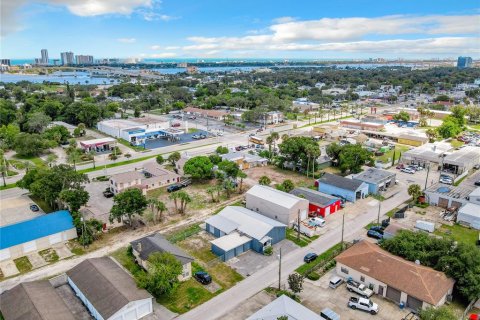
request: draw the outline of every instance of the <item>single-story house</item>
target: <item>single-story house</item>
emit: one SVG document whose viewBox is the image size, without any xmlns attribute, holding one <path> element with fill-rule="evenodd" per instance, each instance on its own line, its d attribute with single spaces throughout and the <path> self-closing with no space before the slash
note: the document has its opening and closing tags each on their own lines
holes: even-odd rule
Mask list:
<svg viewBox="0 0 480 320">
<path fill-rule="evenodd" d="M 191 278 L 192 273 L 191 270 L 191 264 L 194 260 L 193 258 L 178 247 L 170 242 L 158 233 L 156 233 L 139 239 L 135 240 L 130 243 L 132 247 L 132 252 L 138 262 L 144 269 L 148 271 L 148 258 L 153 253 L 160 253 L 167 252 L 171 254 L 179 261 L 180 261 L 183 267 L 182 273 L 179 277 L 179 281 L 185 281 Z"/>
<path fill-rule="evenodd" d="M 439 207 L 446 208 L 454 207 L 459 208 L 468 202 L 468 198 L 472 191 L 472 188 L 461 186 L 456 187 L 452 185 L 448 185 L 439 183 L 435 183 L 429 187 L 425 191 L 426 200 L 430 205 L 434 205 Z"/>
<path fill-rule="evenodd" d="M 68 211 L 62 210 L 16 223 L 0 227 L 0 261 L 21 257 L 30 252 L 46 249 L 57 243 L 73 239 L 77 237 L 76 229 L 73 223 L 73 219 Z"/>
<path fill-rule="evenodd" d="M 115 146 L 116 142 L 116 139 L 108 137 L 104 138 L 94 139 L 90 140 L 80 141 L 80 145 L 83 150 L 87 152 L 93 151 L 96 152 L 104 152 L 112 150 Z"/>
<path fill-rule="evenodd" d="M 428 142 L 428 138 L 423 136 L 410 135 L 404 134 L 402 134 L 398 136 L 398 143 L 413 146 L 420 146 Z"/>
<path fill-rule="evenodd" d="M 60 297 L 48 280 L 42 280 L 30 282 L 22 282 L 11 289 L 4 292 L 0 295 L 0 309 L 4 320 L 75 320 L 76 318 L 70 310 L 63 299 Z"/>
<path fill-rule="evenodd" d="M 66 272 L 68 283 L 79 298 L 90 312 L 94 319 L 99 320 L 119 320 L 130 319 L 134 320 L 139 319 L 153 312 L 152 301 L 152 296 L 145 290 L 138 288 L 135 282 L 129 274 L 116 262 L 108 257 L 102 257 L 100 258 L 91 258 L 85 260 L 70 270 Z"/>
<path fill-rule="evenodd" d="M 443 169 L 448 170 L 454 173 L 459 175 L 467 171 L 472 169 L 475 165 L 480 164 L 480 148 L 473 146 L 467 146 L 445 156 L 443 160 Z"/>
<path fill-rule="evenodd" d="M 110 187 L 113 193 L 117 194 L 129 188 L 139 188 L 144 195 L 150 190 L 161 188 L 180 181 L 180 175 L 174 172 L 164 169 L 154 162 L 150 162 L 143 165 L 142 169 L 137 171 L 132 171 L 115 174 L 110 177 Z"/>
<path fill-rule="evenodd" d="M 281 295 L 281 296 L 262 308 L 246 319 L 247 320 L 276 320 L 286 316 L 288 320 L 324 320 L 324 318 L 297 302 L 285 295 Z"/>
<path fill-rule="evenodd" d="M 433 143 L 428 143 L 409 150 L 403 153 L 401 157 L 401 162 L 407 164 L 416 164 L 425 167 L 427 163 L 431 163 L 440 164 L 442 160 L 446 153 L 451 151 L 453 148 L 450 143 L 440 142 Z"/>
<path fill-rule="evenodd" d="M 218 239 L 211 241 L 211 246 L 212 252 L 221 257 L 224 262 L 251 249 L 262 254 L 264 249 L 283 240 L 286 236 L 286 225 L 255 212 L 245 208 L 237 206 L 227 206 L 222 211 L 206 220 L 206 231 L 213 235 Z"/>
<path fill-rule="evenodd" d="M 458 210 L 457 221 L 457 223 L 464 225 L 465 225 L 474 229 L 480 230 L 480 205 L 475 204 L 471 203 L 467 203 Z"/>
<path fill-rule="evenodd" d="M 318 191 L 328 194 L 342 197 L 347 200 L 351 202 L 355 202 L 356 200 L 365 198 L 369 193 L 368 188 L 369 190 L 368 184 L 359 180 L 351 179 L 328 173 L 326 173 L 316 181 L 316 186 L 318 186 Z"/>
<path fill-rule="evenodd" d="M 308 209 L 308 200 L 296 196 L 270 187 L 261 185 L 255 185 L 246 192 L 246 208 L 259 213 L 265 216 L 290 226 L 298 219 L 299 215 L 301 220 L 307 219 Z"/>
<path fill-rule="evenodd" d="M 341 208 L 341 202 L 340 198 L 336 197 L 314 190 L 306 188 L 301 187 L 293 189 L 290 193 L 299 197 L 307 199 L 309 202 L 309 215 L 312 215 L 325 217 L 329 215 L 334 213 Z"/>
<path fill-rule="evenodd" d="M 377 194 L 381 191 L 385 190 L 389 187 L 395 184 L 396 177 L 396 173 L 381 169 L 373 168 L 369 168 L 358 174 L 353 176 L 353 179 L 358 181 L 365 182 L 368 186 L 368 192 L 371 194 Z"/>
<path fill-rule="evenodd" d="M 225 154 L 221 155 L 222 159 L 222 160 L 226 160 L 231 161 L 237 163 L 239 167 L 241 170 L 260 166 L 266 166 L 268 163 L 268 159 L 261 157 L 257 155 L 252 155 L 248 153 L 238 152 L 232 152 Z"/>
<path fill-rule="evenodd" d="M 432 306 L 437 307 L 443 305 L 446 301 L 448 296 L 452 294 L 453 288 L 455 281 L 444 274 L 431 268 L 409 261 L 394 255 L 382 249 L 376 244 L 364 240 L 355 244 L 336 257 L 336 273 L 341 276 L 355 280 L 371 288 L 376 293 L 397 303 L 402 303 L 408 308 L 417 310 Z"/>
</svg>

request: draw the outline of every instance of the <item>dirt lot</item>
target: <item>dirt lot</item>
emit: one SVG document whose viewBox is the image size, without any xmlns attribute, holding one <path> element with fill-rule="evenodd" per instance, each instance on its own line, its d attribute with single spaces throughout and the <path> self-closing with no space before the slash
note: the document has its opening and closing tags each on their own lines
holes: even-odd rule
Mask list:
<svg viewBox="0 0 480 320">
<path fill-rule="evenodd" d="M 289 179 L 297 186 L 306 187 L 310 186 L 314 183 L 312 178 L 307 178 L 306 176 L 290 170 L 285 170 L 272 166 L 267 166 L 263 167 L 259 167 L 251 168 L 244 171 L 253 182 L 258 183 L 259 178 L 263 176 L 269 177 L 272 181 L 272 185 L 282 183 L 284 180 Z"/>
</svg>

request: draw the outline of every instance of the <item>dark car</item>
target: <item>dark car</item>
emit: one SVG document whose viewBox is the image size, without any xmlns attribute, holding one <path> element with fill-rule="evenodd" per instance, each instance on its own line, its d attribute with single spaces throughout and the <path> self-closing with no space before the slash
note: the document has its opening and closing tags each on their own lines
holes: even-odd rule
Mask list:
<svg viewBox="0 0 480 320">
<path fill-rule="evenodd" d="M 114 193 L 113 192 L 109 190 L 105 190 L 103 193 L 104 197 L 109 198 L 113 197 L 114 195 Z"/>
<path fill-rule="evenodd" d="M 31 204 L 30 206 L 30 210 L 34 212 L 38 212 L 40 210 L 38 206 L 35 204 Z"/>
<path fill-rule="evenodd" d="M 304 262 L 307 263 L 309 263 L 315 260 L 318 256 L 317 254 L 313 253 L 308 253 L 304 258 Z"/>
<path fill-rule="evenodd" d="M 179 127 L 182 125 L 179 123 L 173 123 L 172 122 L 171 127 Z"/>
<path fill-rule="evenodd" d="M 368 229 L 371 230 L 375 231 L 383 235 L 384 231 L 384 228 L 381 226 L 372 226 Z"/>
<path fill-rule="evenodd" d="M 201 271 L 194 273 L 194 278 L 199 282 L 202 284 L 206 285 L 211 283 L 212 282 L 212 278 L 211 277 L 208 273 Z"/>
<path fill-rule="evenodd" d="M 479 181 L 477 181 L 473 184 L 476 186 L 480 186 L 480 179 Z"/>
<path fill-rule="evenodd" d="M 403 169 L 404 167 L 404 165 L 402 164 L 398 164 L 396 167 L 396 169 Z"/>
<path fill-rule="evenodd" d="M 167 192 L 171 193 L 172 192 L 177 191 L 181 189 L 181 186 L 180 186 L 176 184 L 172 185 L 171 184 L 168 188 L 167 186 Z"/>
<path fill-rule="evenodd" d="M 374 230 L 368 230 L 367 235 L 369 237 L 377 239 L 383 239 L 383 235 L 379 232 Z"/>
</svg>

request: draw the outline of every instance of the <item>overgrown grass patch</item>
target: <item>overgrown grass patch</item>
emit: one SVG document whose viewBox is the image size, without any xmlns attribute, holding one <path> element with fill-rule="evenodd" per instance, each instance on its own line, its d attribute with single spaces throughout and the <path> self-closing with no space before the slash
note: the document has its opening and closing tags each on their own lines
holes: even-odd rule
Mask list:
<svg viewBox="0 0 480 320">
<path fill-rule="evenodd" d="M 309 263 L 306 263 L 297 268 L 295 271 L 300 274 L 304 275 L 311 270 L 312 270 L 318 265 L 326 262 L 333 259 L 335 256 L 341 252 L 342 244 L 338 243 L 323 253 L 318 256 L 315 260 Z"/>
<path fill-rule="evenodd" d="M 55 262 L 59 260 L 59 257 L 55 250 L 51 248 L 40 251 L 39 250 L 39 254 L 46 262 L 51 263 Z"/>
<path fill-rule="evenodd" d="M 32 195 L 29 195 L 29 196 L 33 202 L 35 202 L 45 213 L 49 213 L 54 211 L 52 207 L 43 199 Z"/>
<path fill-rule="evenodd" d="M 466 227 L 456 224 L 452 226 L 444 224 L 443 223 L 440 227 L 435 230 L 434 234 L 444 237 L 448 237 L 452 238 L 456 241 L 466 243 L 472 244 L 474 245 L 479 238 L 479 231 L 474 229 L 470 229 Z"/>
<path fill-rule="evenodd" d="M 39 167 L 43 167 L 45 166 L 45 162 L 39 157 L 33 156 L 28 156 L 14 155 L 13 158 L 15 159 L 22 160 L 26 160 L 32 163 L 36 166 Z"/>
<path fill-rule="evenodd" d="M 26 256 L 22 257 L 21 257 L 14 260 L 14 262 L 17 268 L 20 273 L 25 273 L 31 271 L 33 267 L 29 260 Z"/>
<path fill-rule="evenodd" d="M 298 232 L 294 230 L 292 229 L 294 228 L 287 228 L 286 234 L 286 238 L 301 247 L 305 247 L 306 246 L 313 241 L 319 238 L 319 234 L 312 237 L 308 237 L 302 234 L 300 234 L 300 238 L 298 238 Z"/>
<path fill-rule="evenodd" d="M 201 229 L 199 224 L 195 224 L 189 226 L 173 232 L 169 234 L 168 233 L 166 238 L 170 241 L 170 242 L 175 243 L 185 240 L 187 238 L 199 233 L 199 232 L 203 230 Z"/>
</svg>

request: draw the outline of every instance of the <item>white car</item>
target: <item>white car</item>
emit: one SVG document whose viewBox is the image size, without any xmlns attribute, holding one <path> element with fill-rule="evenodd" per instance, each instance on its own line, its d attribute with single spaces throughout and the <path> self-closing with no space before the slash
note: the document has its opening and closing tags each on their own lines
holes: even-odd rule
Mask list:
<svg viewBox="0 0 480 320">
<path fill-rule="evenodd" d="M 439 182 L 445 184 L 451 185 L 453 184 L 453 180 L 451 179 L 445 178 L 441 177 L 443 178 L 440 178 Z"/>
<path fill-rule="evenodd" d="M 320 217 L 313 217 L 308 220 L 308 224 L 312 226 L 315 226 L 324 227 L 326 223 L 325 220 Z"/>
<path fill-rule="evenodd" d="M 410 168 L 406 167 L 408 168 L 403 168 L 401 171 L 405 173 L 414 174 L 416 171 L 414 169 Z"/>
</svg>

